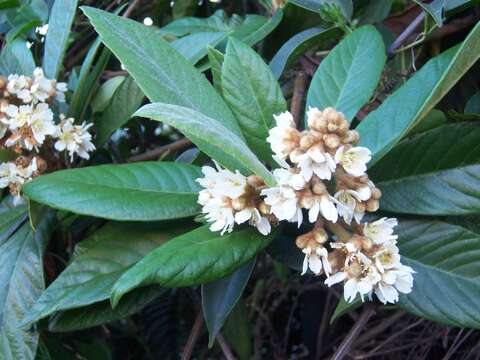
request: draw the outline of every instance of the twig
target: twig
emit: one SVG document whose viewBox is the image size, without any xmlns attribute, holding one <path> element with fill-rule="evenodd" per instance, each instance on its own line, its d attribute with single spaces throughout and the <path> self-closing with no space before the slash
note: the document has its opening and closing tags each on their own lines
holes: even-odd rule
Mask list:
<svg viewBox="0 0 480 360">
<path fill-rule="evenodd" d="M 129 5 L 122 16 L 122 17 L 126 17 L 126 18 L 130 16 L 134 9 L 141 1 L 142 0 L 133 0 Z"/>
<path fill-rule="evenodd" d="M 226 342 L 222 334 L 220 333 L 218 333 L 216 339 L 219 344 L 222 351 L 224 355 L 227 360 L 235 360 L 235 358 L 230 348 Z"/>
<path fill-rule="evenodd" d="M 294 120 L 297 125 L 297 129 L 300 122 L 300 118 L 303 106 L 303 100 L 305 95 L 307 78 L 305 72 L 298 72 L 295 78 L 294 85 L 293 95 L 291 103 L 291 112 L 293 116 Z"/>
<path fill-rule="evenodd" d="M 398 321 L 401 317 L 405 315 L 405 313 L 401 311 L 399 311 L 388 318 L 386 319 L 382 319 L 380 323 L 376 326 L 372 328 L 367 332 L 366 332 L 361 336 L 358 339 L 358 343 L 365 343 L 369 340 L 384 332 L 387 329 Z"/>
<path fill-rule="evenodd" d="M 375 314 L 375 309 L 373 304 L 366 304 L 363 311 L 358 319 L 345 338 L 342 342 L 337 350 L 332 357 L 331 360 L 340 360 L 344 358 L 350 351 L 357 337 L 363 329 L 367 323 L 371 316 Z"/>
<path fill-rule="evenodd" d="M 323 338 L 324 338 L 330 317 L 331 310 L 330 307 L 331 307 L 332 293 L 328 292 L 320 325 L 319 330 L 317 335 L 316 354 L 316 360 L 320 360 L 323 352 Z"/>
<path fill-rule="evenodd" d="M 159 158 L 163 154 L 168 151 L 174 151 L 184 149 L 192 144 L 190 140 L 186 138 L 183 138 L 179 140 L 163 146 L 161 146 L 141 154 L 130 157 L 126 162 L 135 162 L 151 160 Z"/>
<path fill-rule="evenodd" d="M 189 360 L 191 357 L 193 350 L 194 347 L 198 339 L 199 335 L 203 322 L 203 315 L 201 310 L 199 310 L 196 317 L 195 322 L 193 326 L 186 344 L 182 355 L 181 360 Z"/>
<path fill-rule="evenodd" d="M 425 16 L 425 12 L 423 10 L 408 26 L 398 37 L 391 45 L 388 50 L 387 52 L 390 57 L 395 51 L 397 49 L 408 39 L 422 22 L 423 21 Z"/>
</svg>

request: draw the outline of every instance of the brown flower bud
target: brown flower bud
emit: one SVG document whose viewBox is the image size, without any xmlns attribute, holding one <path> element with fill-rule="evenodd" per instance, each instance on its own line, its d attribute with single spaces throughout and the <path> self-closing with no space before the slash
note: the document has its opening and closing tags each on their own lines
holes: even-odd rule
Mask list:
<svg viewBox="0 0 480 360">
<path fill-rule="evenodd" d="M 314 143 L 315 141 L 314 136 L 311 135 L 307 133 L 308 134 L 305 134 L 301 137 L 300 142 L 299 144 L 301 149 L 305 151 L 309 149 Z"/>
<path fill-rule="evenodd" d="M 312 188 L 313 193 L 319 195 L 321 195 L 327 192 L 327 189 L 325 185 L 322 181 L 315 183 Z"/>
<path fill-rule="evenodd" d="M 46 172 L 47 170 L 47 163 L 44 159 L 39 156 L 36 156 L 37 169 L 37 173 L 40 174 L 42 174 Z"/>
<path fill-rule="evenodd" d="M 247 184 L 251 187 L 255 189 L 261 189 L 265 187 L 266 185 L 263 179 L 260 177 L 256 175 L 252 175 L 247 177 Z"/>
<path fill-rule="evenodd" d="M 372 198 L 376 200 L 379 200 L 381 198 L 382 194 L 381 190 L 375 187 L 375 188 L 372 189 Z"/>
<path fill-rule="evenodd" d="M 372 212 L 374 212 L 378 210 L 379 208 L 379 201 L 375 199 L 371 198 L 373 199 L 368 200 L 366 207 L 367 211 Z"/>
<path fill-rule="evenodd" d="M 360 139 L 359 133 L 355 130 L 348 130 L 342 140 L 344 144 L 357 144 Z"/>
<path fill-rule="evenodd" d="M 271 207 L 263 201 L 258 205 L 258 208 L 262 215 L 269 215 L 271 211 Z"/>
<path fill-rule="evenodd" d="M 247 203 L 246 199 L 243 197 L 242 197 L 232 200 L 232 208 L 237 211 L 241 211 L 242 210 L 246 207 Z"/>
<path fill-rule="evenodd" d="M 320 244 L 324 244 L 328 239 L 328 235 L 324 228 L 317 228 L 312 231 L 313 237 L 316 242 Z"/>
<path fill-rule="evenodd" d="M 311 235 L 308 233 L 306 234 L 304 234 L 297 237 L 295 243 L 296 241 L 296 246 L 300 249 L 304 249 L 308 244 L 311 239 Z"/>
<path fill-rule="evenodd" d="M 328 254 L 328 261 L 332 269 L 332 273 L 335 273 L 339 271 L 343 266 L 345 262 L 345 256 L 342 252 L 338 250 L 334 250 Z"/>
<path fill-rule="evenodd" d="M 4 89 L 7 83 L 7 79 L 3 76 L 0 76 L 0 89 Z"/>
<path fill-rule="evenodd" d="M 326 146 L 327 147 L 331 149 L 335 149 L 339 147 L 340 145 L 340 138 L 335 134 L 328 134 L 324 136 L 324 142 Z"/>
</svg>

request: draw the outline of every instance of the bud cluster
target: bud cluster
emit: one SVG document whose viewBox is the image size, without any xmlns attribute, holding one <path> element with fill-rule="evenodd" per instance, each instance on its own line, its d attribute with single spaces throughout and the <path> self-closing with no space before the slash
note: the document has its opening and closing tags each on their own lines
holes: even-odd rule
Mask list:
<svg viewBox="0 0 480 360">
<path fill-rule="evenodd" d="M 316 276 L 325 273 L 327 286 L 342 282 L 345 286 L 344 296 L 347 301 L 353 301 L 357 295 L 370 298 L 373 292 L 384 303 L 398 301 L 398 292 L 409 293 L 413 285 L 412 269 L 401 264 L 393 228 L 397 224 L 395 219 L 382 219 L 362 227 L 360 223 L 366 212 L 378 211 L 381 192 L 369 178 L 366 172 L 371 153 L 368 148 L 356 146 L 359 141 L 359 133 L 351 129 L 343 114 L 332 108 L 321 110 L 311 107 L 307 113 L 308 130 L 301 131 L 297 129 L 292 115 L 288 112 L 274 116 L 277 125 L 269 131 L 267 139 L 280 168 L 274 170 L 273 175 L 277 183 L 275 187 L 268 187 L 256 176 L 247 178 L 237 171 L 233 173 L 217 166 L 217 170 L 210 167 L 203 167 L 205 177 L 197 180 L 205 189 L 200 192 L 199 201 L 212 231 L 232 232 L 235 223 L 240 224 L 247 221 L 265 235 L 270 232 L 272 224 L 282 221 L 295 222 L 300 228 L 306 211 L 309 222 L 315 224 L 313 230 L 296 238 L 296 245 L 305 254 L 302 275 L 310 269 Z M 336 235 L 335 241 L 327 244 L 329 237 L 324 225 Z"/>
<path fill-rule="evenodd" d="M 68 84 L 45 78 L 42 68 L 35 68 L 32 77 L 23 75 L 13 74 L 6 78 L 0 75 L 0 149 L 8 148 L 20 156 L 14 161 L 0 164 L 0 188 L 8 188 L 18 203 L 21 187 L 25 182 L 46 171 L 47 167 L 46 161 L 42 157 L 47 152 L 59 151 L 60 152 L 67 151 L 72 162 L 75 154 L 84 159 L 89 159 L 89 152 L 93 151 L 95 147 L 92 142 L 92 137 L 88 130 L 92 124 L 74 125 L 74 119 L 60 115 L 60 124 L 56 125 L 52 106 L 55 101 L 64 102 Z"/>
</svg>

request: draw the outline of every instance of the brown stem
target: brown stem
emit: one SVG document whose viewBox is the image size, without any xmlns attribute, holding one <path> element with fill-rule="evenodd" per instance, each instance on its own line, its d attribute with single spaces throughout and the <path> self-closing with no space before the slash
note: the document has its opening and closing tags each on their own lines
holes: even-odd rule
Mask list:
<svg viewBox="0 0 480 360">
<path fill-rule="evenodd" d="M 337 236 L 337 241 L 344 242 L 346 242 L 352 237 L 350 233 L 338 223 L 332 223 L 328 221 L 327 220 L 326 225 L 326 226 L 331 232 Z"/>
<path fill-rule="evenodd" d="M 388 55 L 391 55 L 411 36 L 424 19 L 425 15 L 425 11 L 422 11 L 407 27 L 398 37 L 391 45 L 387 51 Z"/>
<path fill-rule="evenodd" d="M 135 8 L 141 1 L 142 0 L 133 0 L 125 11 L 123 15 L 122 16 L 127 18 L 128 17 L 129 17 Z"/>
<path fill-rule="evenodd" d="M 348 355 L 357 337 L 361 332 L 368 322 L 368 321 L 375 313 L 375 308 L 373 304 L 369 303 L 364 306 L 364 309 L 360 316 L 343 341 L 342 342 L 337 350 L 332 357 L 331 360 L 339 360 L 343 359 L 347 355 Z"/>
<path fill-rule="evenodd" d="M 298 72 L 295 78 L 294 82 L 294 86 L 293 95 L 291 103 L 291 112 L 295 121 L 297 128 L 300 122 L 300 118 L 302 111 L 303 105 L 303 101 L 305 94 L 307 82 L 307 75 L 303 72 Z"/>
<path fill-rule="evenodd" d="M 225 339 L 221 333 L 218 333 L 216 338 L 224 355 L 226 359 L 227 360 L 235 360 L 235 358 L 230 348 L 226 342 Z"/>
<path fill-rule="evenodd" d="M 151 160 L 157 159 L 163 154 L 168 151 L 173 151 L 180 150 L 186 148 L 192 144 L 190 140 L 186 138 L 183 138 L 179 140 L 171 143 L 151 150 L 141 154 L 130 157 L 126 162 L 135 162 Z"/>
<path fill-rule="evenodd" d="M 182 355 L 181 360 L 188 360 L 190 359 L 192 355 L 193 349 L 198 339 L 199 335 L 203 322 L 203 315 L 201 310 L 198 311 L 198 312 L 193 326 L 183 352 Z"/>
</svg>

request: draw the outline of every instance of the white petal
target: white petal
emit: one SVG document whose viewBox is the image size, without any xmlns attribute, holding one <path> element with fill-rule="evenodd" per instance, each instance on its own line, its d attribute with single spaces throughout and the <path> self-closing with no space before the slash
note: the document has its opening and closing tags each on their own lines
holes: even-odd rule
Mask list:
<svg viewBox="0 0 480 360">
<path fill-rule="evenodd" d="M 336 223 L 338 219 L 338 213 L 336 208 L 334 204 L 330 199 L 328 196 L 322 196 L 320 204 L 321 210 L 323 217 L 328 220 L 334 223 Z"/>
<path fill-rule="evenodd" d="M 309 259 L 309 267 L 312 272 L 317 275 L 321 273 L 322 269 L 322 262 L 320 258 L 316 256 L 311 256 Z"/>
</svg>

